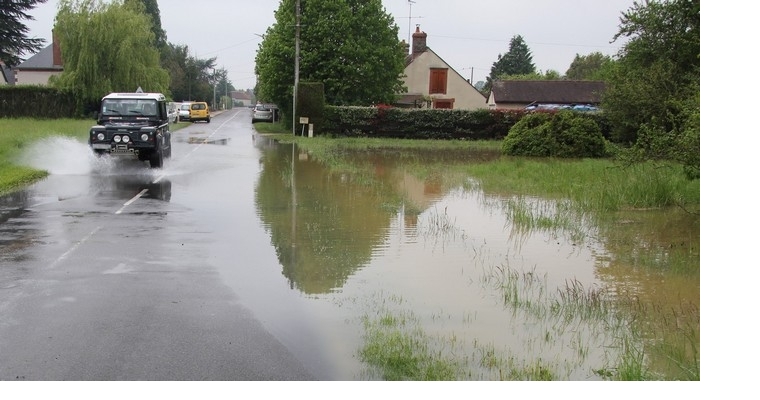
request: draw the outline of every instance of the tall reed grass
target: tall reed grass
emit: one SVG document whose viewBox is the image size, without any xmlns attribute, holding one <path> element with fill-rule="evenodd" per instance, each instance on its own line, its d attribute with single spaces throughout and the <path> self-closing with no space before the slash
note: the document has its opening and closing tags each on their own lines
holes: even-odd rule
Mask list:
<svg viewBox="0 0 760 400">
<path fill-rule="evenodd" d="M 506 157 L 497 161 L 468 165 L 463 168 L 481 182 L 484 190 L 512 193 L 519 193 L 573 200 L 582 211 L 613 211 L 627 209 L 658 208 L 672 206 L 682 206 L 698 212 L 700 198 L 699 181 L 687 179 L 678 165 L 670 163 L 644 163 L 628 166 L 617 165 L 614 161 L 605 159 L 561 160 L 552 159 L 534 159 Z"/>
</svg>

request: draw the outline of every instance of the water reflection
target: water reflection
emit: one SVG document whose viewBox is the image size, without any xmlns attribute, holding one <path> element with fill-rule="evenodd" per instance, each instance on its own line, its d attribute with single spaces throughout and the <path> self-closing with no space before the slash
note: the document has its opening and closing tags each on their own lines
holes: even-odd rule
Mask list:
<svg viewBox="0 0 760 400">
<path fill-rule="evenodd" d="M 136 175 L 96 175 L 92 177 L 91 182 L 92 190 L 103 195 L 107 194 L 110 196 L 128 199 L 142 192 L 141 197 L 168 202 L 171 200 L 171 190 L 172 186 L 171 182 L 168 178 L 161 176 L 157 178 L 149 174 L 138 174 Z"/>
<path fill-rule="evenodd" d="M 626 330 L 613 310 L 605 307 L 597 314 L 577 311 L 599 294 L 612 293 L 628 305 L 655 309 L 678 316 L 678 328 L 695 323 L 698 349 L 699 293 L 699 217 L 679 210 L 633 211 L 608 215 L 587 215 L 562 200 L 537 198 L 513 193 L 485 193 L 474 181 L 463 187 L 461 177 L 452 177 L 440 166 L 453 162 L 474 162 L 464 154 L 406 151 L 362 152 L 344 157 L 357 169 L 350 173 L 332 172 L 291 144 L 260 143 L 262 170 L 256 191 L 256 208 L 270 235 L 284 274 L 294 289 L 309 295 L 323 295 L 341 306 L 333 311 L 358 324 L 362 316 L 381 316 L 388 312 L 406 316 L 417 315 L 422 330 L 438 340 L 437 350 L 464 353 L 464 359 L 475 360 L 484 352 L 497 355 L 495 359 L 510 360 L 528 369 L 538 361 L 553 371 L 553 379 L 589 380 L 601 378 L 593 371 L 609 367 L 624 350 L 617 340 Z M 331 332 L 328 346 L 360 348 L 363 339 L 354 334 Z M 475 365 L 470 379 L 505 379 L 499 372 Z M 411 164 L 440 168 L 425 181 L 409 172 Z M 658 326 L 659 331 L 642 332 L 651 339 L 677 333 L 669 327 Z M 354 354 L 344 357 L 348 371 L 356 361 Z M 489 159 L 494 154 L 474 154 L 474 160 Z"/>
<path fill-rule="evenodd" d="M 261 159 L 263 166 L 256 193 L 256 202 L 258 210 L 270 234 L 285 275 L 292 286 L 307 294 L 327 293 L 342 286 L 350 275 L 369 261 L 374 247 L 383 242 L 393 210 L 385 203 L 388 197 L 393 197 L 392 188 L 381 184 L 371 186 L 355 185 L 350 176 L 329 174 L 320 163 L 289 145 L 268 148 Z"/>
</svg>

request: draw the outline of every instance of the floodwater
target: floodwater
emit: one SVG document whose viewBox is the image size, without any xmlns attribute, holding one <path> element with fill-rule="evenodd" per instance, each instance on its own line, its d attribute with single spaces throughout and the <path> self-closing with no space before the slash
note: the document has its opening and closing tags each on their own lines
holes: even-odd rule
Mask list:
<svg viewBox="0 0 760 400">
<path fill-rule="evenodd" d="M 406 163 L 481 160 L 499 156 L 487 153 L 467 154 L 416 153 L 412 151 L 363 153 L 354 159 L 357 172 L 332 172 L 293 144 L 278 144 L 260 139 L 262 170 L 255 191 L 255 209 L 269 234 L 290 288 L 303 294 L 321 332 L 313 341 L 326 348 L 337 366 L 332 375 L 341 379 L 383 379 L 381 373 L 361 361 L 360 352 L 377 323 L 390 316 L 401 323 L 394 327 L 425 343 L 427 350 L 462 368 L 457 380 L 533 379 L 523 372 L 545 368 L 554 380 L 602 380 L 603 371 L 614 371 L 629 345 L 646 352 L 670 337 L 682 337 L 683 325 L 691 325 L 699 348 L 699 217 L 681 210 L 641 210 L 594 216 L 573 214 L 562 201 L 523 196 L 515 193 L 486 193 L 472 180 L 463 185 L 442 170 L 426 182 L 407 172 Z M 673 321 L 649 330 L 631 332 L 632 327 L 615 312 L 625 309 L 656 310 Z M 551 219 L 556 214 L 570 215 L 570 224 L 531 224 L 518 217 L 526 212 Z M 662 379 L 682 379 L 667 366 L 656 367 L 659 354 L 644 355 Z"/>
<path fill-rule="evenodd" d="M 681 348 L 699 352 L 699 216 L 680 209 L 624 211 L 598 215 L 581 214 L 564 200 L 484 191 L 476 181 L 453 175 L 441 166 L 494 159 L 498 153 L 391 150 L 345 154 L 349 168 L 336 173 L 293 144 L 281 144 L 256 134 L 251 140 L 247 116 L 240 130 L 229 129 L 230 140 L 196 142 L 191 138 L 176 143 L 176 157 L 164 169 L 164 180 L 132 174 L 99 177 L 91 174 L 89 162 L 58 172 L 68 186 L 57 191 L 64 198 L 92 192 L 88 186 L 96 183 L 98 190 L 123 191 L 127 199 L 149 182 L 147 196 L 170 208 L 164 229 L 185 242 L 204 247 L 189 252 L 212 264 L 242 303 L 320 380 L 388 380 L 361 352 L 384 330 L 406 335 L 419 351 L 457 367 L 456 380 L 600 380 L 614 373 L 625 353 L 639 353 L 657 379 L 694 379 L 671 364 Z M 55 152 L 38 150 L 56 168 L 86 156 L 55 158 Z M 85 144 L 51 146 L 66 153 L 89 154 Z M 412 172 L 426 166 L 437 172 L 423 181 Z M 0 213 L 0 223 L 14 218 L 14 206 Z M 191 163 L 182 164 L 182 150 L 194 156 Z"/>
</svg>

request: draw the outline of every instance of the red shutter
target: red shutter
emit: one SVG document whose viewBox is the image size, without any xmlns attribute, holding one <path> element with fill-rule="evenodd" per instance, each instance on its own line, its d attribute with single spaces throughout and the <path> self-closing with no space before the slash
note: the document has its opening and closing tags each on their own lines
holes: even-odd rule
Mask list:
<svg viewBox="0 0 760 400">
<path fill-rule="evenodd" d="M 447 73 L 448 69 L 442 68 L 430 68 L 430 77 L 429 94 L 446 94 L 447 86 Z"/>
</svg>

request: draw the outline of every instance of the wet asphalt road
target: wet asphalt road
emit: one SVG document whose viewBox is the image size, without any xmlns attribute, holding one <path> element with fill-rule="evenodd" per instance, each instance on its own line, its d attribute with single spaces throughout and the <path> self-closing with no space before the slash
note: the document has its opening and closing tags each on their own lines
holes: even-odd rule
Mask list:
<svg viewBox="0 0 760 400">
<path fill-rule="evenodd" d="M 53 173 L 49 178 L 0 202 L 0 380 L 312 380 L 316 375 L 283 344 L 283 340 L 266 328 L 252 304 L 259 300 L 253 294 L 244 302 L 229 282 L 241 276 L 253 276 L 261 263 L 256 262 L 257 247 L 269 245 L 248 230 L 246 221 L 254 220 L 251 188 L 259 168 L 248 109 L 234 109 L 213 117 L 210 124 L 200 122 L 173 133 L 173 155 L 162 170 L 150 170 L 135 161 L 90 161 L 89 171 L 76 171 L 88 149 L 75 148 L 63 154 L 38 154 L 43 159 L 63 158 L 77 165 L 74 172 Z M 241 266 L 238 272 L 223 271 L 230 265 Z M 267 273 L 278 277 L 278 270 Z"/>
</svg>

